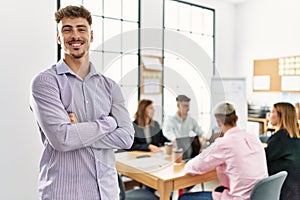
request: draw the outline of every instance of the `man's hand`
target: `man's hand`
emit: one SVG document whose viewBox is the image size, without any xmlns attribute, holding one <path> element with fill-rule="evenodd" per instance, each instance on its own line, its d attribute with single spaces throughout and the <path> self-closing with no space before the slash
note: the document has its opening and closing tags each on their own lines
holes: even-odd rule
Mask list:
<svg viewBox="0 0 300 200">
<path fill-rule="evenodd" d="M 78 121 L 74 113 L 70 113 L 68 114 L 72 124 L 74 124 L 78 123 Z"/>
<path fill-rule="evenodd" d="M 199 136 L 199 141 L 201 144 L 205 144 L 207 141 L 207 139 L 205 138 L 200 138 Z"/>
</svg>

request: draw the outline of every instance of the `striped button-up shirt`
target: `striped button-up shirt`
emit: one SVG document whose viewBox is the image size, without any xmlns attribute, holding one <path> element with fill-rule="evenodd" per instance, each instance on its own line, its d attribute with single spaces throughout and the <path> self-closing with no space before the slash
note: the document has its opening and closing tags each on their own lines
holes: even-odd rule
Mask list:
<svg viewBox="0 0 300 200">
<path fill-rule="evenodd" d="M 39 74 L 32 80 L 31 89 L 31 108 L 37 121 L 41 135 L 42 141 L 45 147 L 40 164 L 39 187 L 40 198 L 44 200 L 100 200 L 118 199 L 118 188 L 116 171 L 115 166 L 115 158 L 113 149 L 126 149 L 131 147 L 133 141 L 134 131 L 129 114 L 124 104 L 124 100 L 120 88 L 115 82 L 99 73 L 97 73 L 93 65 L 90 63 L 90 72 L 83 80 L 78 76 L 62 60 L 50 68 Z M 72 124 L 67 113 L 73 112 L 78 120 L 78 124 Z"/>
</svg>

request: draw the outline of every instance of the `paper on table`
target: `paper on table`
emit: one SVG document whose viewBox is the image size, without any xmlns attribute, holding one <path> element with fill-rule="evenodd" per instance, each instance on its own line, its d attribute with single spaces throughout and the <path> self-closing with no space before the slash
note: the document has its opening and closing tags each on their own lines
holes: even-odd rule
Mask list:
<svg viewBox="0 0 300 200">
<path fill-rule="evenodd" d="M 133 160 L 129 160 L 125 163 L 136 168 L 139 168 L 147 171 L 151 170 L 155 170 L 165 166 L 169 164 L 170 164 L 170 162 L 162 159 L 151 157 L 144 157 L 146 158 L 141 158 Z"/>
</svg>

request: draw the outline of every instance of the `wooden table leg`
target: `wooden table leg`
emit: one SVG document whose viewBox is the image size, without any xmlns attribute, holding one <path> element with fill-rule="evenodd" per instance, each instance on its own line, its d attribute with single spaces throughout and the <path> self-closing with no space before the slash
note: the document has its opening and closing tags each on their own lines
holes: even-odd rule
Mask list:
<svg viewBox="0 0 300 200">
<path fill-rule="evenodd" d="M 157 192 L 158 191 L 160 196 L 160 200 L 169 200 L 170 198 L 170 196 L 173 190 L 174 190 L 173 181 L 163 182 L 164 181 L 159 181 L 158 186 Z"/>
</svg>

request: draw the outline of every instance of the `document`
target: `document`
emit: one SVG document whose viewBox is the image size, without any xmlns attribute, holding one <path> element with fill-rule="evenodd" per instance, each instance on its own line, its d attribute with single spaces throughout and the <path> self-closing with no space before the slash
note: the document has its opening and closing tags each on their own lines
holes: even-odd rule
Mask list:
<svg viewBox="0 0 300 200">
<path fill-rule="evenodd" d="M 142 158 L 131 160 L 126 161 L 126 165 L 127 164 L 136 168 L 138 168 L 146 171 L 150 171 L 157 170 L 161 169 L 161 168 L 171 164 L 173 164 L 169 162 L 169 161 L 155 157 L 144 157 L 146 158 Z"/>
</svg>

